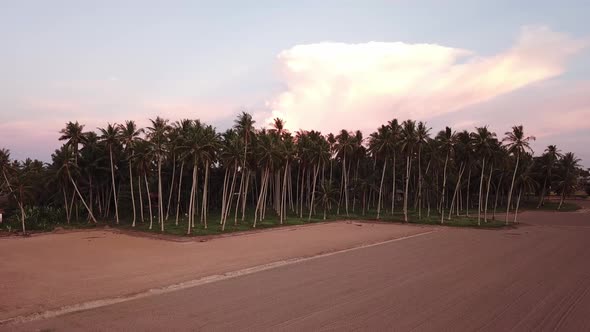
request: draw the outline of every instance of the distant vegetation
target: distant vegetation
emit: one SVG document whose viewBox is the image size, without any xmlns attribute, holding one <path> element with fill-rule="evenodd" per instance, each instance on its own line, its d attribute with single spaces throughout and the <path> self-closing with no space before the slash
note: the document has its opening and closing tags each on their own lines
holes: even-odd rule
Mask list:
<svg viewBox="0 0 590 332">
<path fill-rule="evenodd" d="M 515 126 L 501 138 L 486 127 L 478 127 L 472 132 L 456 132 L 448 127 L 434 135 L 424 122 L 392 120 L 365 139 L 360 131 L 342 131 L 325 135 L 317 131 L 287 132 L 281 119 L 276 119 L 272 128 L 256 128 L 250 114 L 244 112 L 236 119 L 234 127 L 219 134 L 214 127 L 194 119 L 173 122 L 157 117 L 148 128 L 138 128 L 132 120 L 122 124 L 110 124 L 94 133 L 77 122 L 68 122 L 58 138 L 65 143 L 55 152 L 49 165 L 37 160 L 13 161 L 8 150 L 0 149 L 0 205 L 4 197 L 6 212 L 3 229 L 50 229 L 59 223 L 63 228 L 73 223 L 91 226 L 101 221 L 160 232 L 209 234 L 250 228 L 333 219 L 371 219 L 470 226 L 504 224 L 517 221 L 518 212 L 524 205 L 529 208 L 574 209 L 563 200 L 580 189 L 589 192 L 588 171 L 579 167 L 579 159 L 572 153 L 563 153 L 551 144 L 541 155 L 534 157 L 529 144 L 535 137 L 526 136 L 522 126 Z M 547 203 L 549 193 L 558 200 Z"/>
</svg>

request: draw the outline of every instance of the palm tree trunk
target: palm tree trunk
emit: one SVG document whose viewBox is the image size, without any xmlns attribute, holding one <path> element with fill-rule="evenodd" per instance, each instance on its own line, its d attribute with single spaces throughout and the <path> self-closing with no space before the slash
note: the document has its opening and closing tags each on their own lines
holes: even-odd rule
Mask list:
<svg viewBox="0 0 590 332">
<path fill-rule="evenodd" d="M 315 191 L 317 178 L 319 171 L 320 166 L 318 163 L 316 166 L 316 169 L 314 173 L 313 185 L 311 197 L 311 204 L 309 213 L 308 218 L 308 223 L 311 219 L 312 213 L 313 212 L 313 208 L 315 204 Z"/>
<path fill-rule="evenodd" d="M 118 226 L 119 222 L 118 206 L 117 199 L 116 190 L 114 173 L 113 156 L 112 150 L 112 146 L 109 146 L 110 163 L 111 169 L 111 173 L 112 185 L 113 195 L 115 206 L 115 213 L 116 223 Z"/>
<path fill-rule="evenodd" d="M 132 173 L 132 169 L 131 158 L 128 163 L 129 167 L 130 185 L 131 198 L 132 204 L 133 216 L 132 227 L 135 227 L 136 221 L 136 210 L 134 194 L 133 177 Z"/>
<path fill-rule="evenodd" d="M 387 165 L 387 158 L 385 158 L 383 167 L 382 171 L 382 175 L 379 190 L 379 194 L 377 210 L 377 215 L 376 220 L 380 219 L 380 213 L 382 201 L 382 192 L 384 179 L 386 167 Z"/>
<path fill-rule="evenodd" d="M 176 167 L 176 157 L 173 153 L 173 170 L 170 187 L 168 200 L 167 205 L 165 220 L 167 220 L 169 219 L 169 215 L 172 198 L 174 186 L 175 173 Z"/>
<path fill-rule="evenodd" d="M 242 169 L 242 174 L 240 178 L 240 184 L 238 188 L 238 194 L 236 202 L 236 206 L 234 214 L 234 225 L 237 225 L 237 217 L 242 197 L 242 192 L 244 185 L 245 171 L 246 170 Z"/>
<path fill-rule="evenodd" d="M 543 204 L 544 206 L 544 201 L 546 190 L 547 176 L 546 178 L 545 176 L 544 181 L 541 194 L 540 197 L 539 204 L 538 202 L 537 209 L 539 209 Z"/>
<path fill-rule="evenodd" d="M 210 163 L 211 162 L 207 161 L 206 166 L 204 184 L 202 203 L 202 210 L 201 219 L 204 225 L 204 229 L 207 229 L 208 227 L 207 223 L 208 197 L 209 179 Z"/>
<path fill-rule="evenodd" d="M 159 216 L 161 228 L 161 232 L 164 232 L 164 221 L 163 204 L 163 200 L 162 179 L 161 175 L 162 163 L 161 156 L 158 156 L 158 198 Z"/>
<path fill-rule="evenodd" d="M 344 168 L 344 189 L 345 205 L 345 209 L 347 217 L 349 216 L 348 203 L 348 173 L 347 171 L 348 167 L 346 167 L 346 154 L 344 154 L 344 164 L 343 162 Z"/>
<path fill-rule="evenodd" d="M 87 211 L 91 217 L 92 221 L 96 224 L 97 222 L 91 210 L 84 199 L 79 191 L 75 182 L 71 176 L 69 169 L 66 169 L 71 182 L 72 182 L 73 185 L 75 190 L 83 204 L 87 210 Z"/>
<path fill-rule="evenodd" d="M 517 160 L 515 166 L 510 189 L 508 194 L 507 207 L 505 221 L 506 224 L 508 224 L 508 217 L 510 209 L 512 194 L 514 186 L 515 179 L 519 163 L 519 161 L 520 153 L 517 153 Z"/>
<path fill-rule="evenodd" d="M 258 198 L 255 211 L 253 227 L 255 228 L 256 226 L 258 214 L 260 209 L 262 205 L 263 195 L 267 178 L 268 176 L 268 168 L 265 168 L 263 172 L 262 178 L 261 181 L 261 187 Z"/>
<path fill-rule="evenodd" d="M 245 186 L 243 195 L 242 206 L 242 214 L 241 221 L 243 222 L 245 219 L 245 215 L 247 200 L 247 196 L 249 188 L 250 180 L 251 180 L 250 176 L 250 172 L 251 172 L 248 168 L 246 171 L 245 169 L 246 175 L 245 182 Z"/>
<path fill-rule="evenodd" d="M 469 210 L 470 192 L 470 183 L 472 167 L 468 164 L 469 167 L 468 180 L 466 194 L 466 216 L 469 217 Z"/>
<path fill-rule="evenodd" d="M 64 204 L 66 215 L 67 224 L 70 224 L 70 216 L 68 206 L 67 194 L 66 193 L 65 184 L 62 188 L 64 199 Z"/>
<path fill-rule="evenodd" d="M 487 189 L 485 201 L 484 216 L 484 222 L 487 223 L 487 219 L 488 203 L 490 190 L 491 184 L 491 180 L 493 173 L 493 167 L 494 166 L 490 165 L 490 171 L 487 185 Z"/>
<path fill-rule="evenodd" d="M 396 156 L 395 151 L 393 155 L 392 180 L 392 192 L 391 211 L 392 216 L 394 213 L 395 204 L 396 192 L 396 166 Z"/>
<path fill-rule="evenodd" d="M 411 157 L 411 153 L 408 153 L 407 157 L 406 168 L 405 190 L 404 197 L 404 205 L 403 209 L 404 215 L 404 222 L 408 222 L 408 203 L 409 185 L 410 169 Z"/>
<path fill-rule="evenodd" d="M 478 226 L 482 225 L 481 224 L 480 222 L 482 207 L 482 197 L 483 179 L 484 175 L 485 165 L 486 158 L 484 156 L 482 163 L 482 169 L 481 173 L 479 190 L 478 217 Z"/>
<path fill-rule="evenodd" d="M 183 176 L 183 171 L 185 162 L 184 159 L 181 163 L 181 166 L 179 176 L 178 191 L 177 196 L 176 215 L 175 225 L 177 226 L 178 225 L 180 209 L 181 195 L 182 184 Z"/>
<path fill-rule="evenodd" d="M 223 225 L 223 223 L 225 207 L 227 203 L 226 201 L 227 197 L 227 193 L 229 167 L 226 167 L 225 172 L 223 185 L 222 200 L 221 214 L 220 221 L 220 225 Z"/>
<path fill-rule="evenodd" d="M 147 176 L 147 172 L 144 172 L 144 178 L 148 200 L 148 206 L 149 210 L 150 222 L 149 229 L 151 230 L 153 226 L 153 212 L 152 208 L 150 192 L 148 179 Z"/>
<path fill-rule="evenodd" d="M 289 166 L 289 161 L 287 160 L 284 171 L 283 180 L 282 193 L 281 206 L 280 211 L 281 209 L 280 218 L 280 224 L 283 224 L 283 222 L 285 218 L 284 214 L 286 213 L 286 199 L 287 179 L 287 173 Z"/>
<path fill-rule="evenodd" d="M 462 175 L 466 166 L 462 163 L 460 166 L 458 179 L 456 184 L 451 203 L 451 206 L 447 220 L 451 220 L 451 216 L 453 212 L 453 208 L 454 204 L 458 205 L 454 208 L 458 211 L 459 210 L 459 206 L 458 206 L 461 199 L 456 200 L 458 193 L 460 198 L 459 190 L 462 176 Z"/>
<path fill-rule="evenodd" d="M 449 151 L 447 151 L 443 172 L 443 184 L 441 194 L 441 224 L 445 223 L 444 222 L 444 203 L 445 199 L 446 183 L 447 178 L 446 174 L 449 156 Z"/>
<path fill-rule="evenodd" d="M 191 191 L 189 201 L 189 209 L 187 227 L 187 235 L 191 233 L 191 228 L 194 223 L 193 219 L 194 219 L 195 199 L 196 192 L 197 188 L 196 189 L 198 166 L 196 162 L 195 162 L 193 166 Z"/>
<path fill-rule="evenodd" d="M 519 206 L 522 193 L 523 189 L 521 186 L 519 193 L 518 198 L 517 196 L 517 201 L 515 211 L 514 218 L 513 222 L 515 223 L 517 222 L 517 218 Z"/>
<path fill-rule="evenodd" d="M 144 208 L 142 195 L 141 182 L 141 177 L 142 176 L 138 175 L 138 188 L 140 207 L 140 217 L 143 224 L 144 221 Z"/>
<path fill-rule="evenodd" d="M 422 216 L 421 212 L 422 204 L 422 180 L 421 159 L 421 152 L 422 148 L 421 145 L 418 151 L 418 197 L 417 201 L 418 205 L 419 218 L 420 220 Z M 442 216 L 441 218 L 441 224 L 442 222 Z M 443 191 L 444 193 L 444 188 Z"/>
</svg>

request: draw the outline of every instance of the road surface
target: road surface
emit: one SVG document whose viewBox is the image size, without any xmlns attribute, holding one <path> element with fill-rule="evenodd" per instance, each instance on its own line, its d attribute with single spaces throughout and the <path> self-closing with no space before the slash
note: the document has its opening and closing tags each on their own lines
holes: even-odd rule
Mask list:
<svg viewBox="0 0 590 332">
<path fill-rule="evenodd" d="M 440 228 L 433 232 L 396 241 L 308 260 L 238 277 L 98 308 L 16 325 L 0 326 L 0 329 L 29 331 L 40 330 L 62 331 L 197 330 L 299 331 L 322 330 L 340 331 L 355 330 L 436 331 L 504 331 L 508 330 L 525 331 L 590 331 L 590 215 L 586 212 L 564 213 L 528 212 L 522 215 L 522 224 L 516 229 L 487 230 Z"/>
</svg>

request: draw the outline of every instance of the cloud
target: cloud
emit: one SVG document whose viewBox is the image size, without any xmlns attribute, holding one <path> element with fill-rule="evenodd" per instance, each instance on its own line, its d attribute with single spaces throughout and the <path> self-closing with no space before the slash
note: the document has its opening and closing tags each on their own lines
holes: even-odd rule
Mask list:
<svg viewBox="0 0 590 332">
<path fill-rule="evenodd" d="M 493 56 L 480 56 L 473 51 L 433 44 L 411 44 L 400 42 L 371 42 L 360 44 L 325 42 L 313 44 L 297 45 L 278 54 L 278 62 L 282 78 L 287 88 L 268 102 L 271 113 L 266 122 L 277 116 L 284 119 L 288 128 L 294 130 L 301 128 L 334 131 L 344 128 L 367 130 L 373 130 L 379 125 L 393 118 L 403 119 L 410 118 L 424 120 L 458 111 L 532 84 L 560 75 L 565 71 L 567 60 L 586 46 L 586 41 L 575 39 L 565 34 L 552 31 L 545 27 L 525 27 L 521 31 L 513 47 Z"/>
</svg>

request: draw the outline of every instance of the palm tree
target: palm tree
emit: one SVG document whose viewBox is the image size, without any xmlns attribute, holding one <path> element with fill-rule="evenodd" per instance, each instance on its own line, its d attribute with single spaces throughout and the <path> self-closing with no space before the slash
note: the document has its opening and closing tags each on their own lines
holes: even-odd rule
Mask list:
<svg viewBox="0 0 590 332">
<path fill-rule="evenodd" d="M 61 136 L 59 138 L 60 141 L 65 140 L 66 142 L 66 146 L 73 148 L 74 164 L 77 165 L 78 161 L 78 153 L 80 144 L 84 144 L 86 140 L 86 136 L 84 132 L 83 133 L 84 125 L 79 124 L 76 120 L 76 122 L 68 122 L 65 128 L 61 129 L 60 132 Z"/>
<path fill-rule="evenodd" d="M 390 127 L 382 125 L 378 130 L 378 131 L 371 134 L 369 140 L 369 152 L 375 156 L 375 159 L 383 159 L 383 165 L 380 184 L 379 188 L 379 192 L 377 210 L 377 219 L 380 219 L 380 212 L 382 205 L 382 199 L 383 185 L 387 163 L 387 158 L 391 155 L 395 148 L 394 144 L 394 140 L 392 140 L 391 135 Z"/>
<path fill-rule="evenodd" d="M 408 222 L 408 210 L 409 188 L 409 181 L 411 169 L 412 154 L 416 145 L 417 137 L 416 129 L 416 125 L 415 121 L 411 120 L 407 120 L 402 123 L 401 136 L 402 134 L 401 143 L 401 150 L 405 152 L 406 156 L 406 175 L 405 180 L 404 203 L 403 211 L 404 213 L 404 222 Z"/>
<path fill-rule="evenodd" d="M 349 216 L 348 201 L 348 174 L 347 155 L 353 154 L 354 146 L 354 141 L 349 132 L 343 129 L 340 134 L 336 136 L 337 143 L 336 144 L 336 149 L 342 161 L 342 181 L 344 193 L 345 203 L 345 207 L 346 215 Z"/>
<path fill-rule="evenodd" d="M 518 126 L 512 126 L 512 131 L 504 133 L 506 136 L 503 140 L 503 142 L 507 142 L 507 148 L 509 152 L 516 156 L 516 161 L 510 189 L 508 193 L 506 216 L 505 221 L 508 225 L 508 217 L 510 210 L 511 202 L 514 186 L 515 179 L 519 164 L 521 154 L 529 150 L 532 154 L 532 150 L 530 146 L 530 142 L 535 140 L 535 136 L 525 136 L 522 124 Z"/>
<path fill-rule="evenodd" d="M 430 128 L 428 128 L 424 122 L 420 121 L 417 126 L 416 131 L 416 147 L 418 151 L 418 156 L 417 160 L 418 164 L 418 197 L 417 202 L 418 206 L 419 218 L 420 220 L 422 217 L 421 211 L 422 205 L 422 181 L 423 175 L 422 177 L 421 157 L 423 148 L 427 145 L 430 139 L 429 134 Z"/>
<path fill-rule="evenodd" d="M 327 214 L 327 210 L 329 210 L 330 206 L 337 203 L 336 196 L 338 192 L 336 188 L 332 186 L 331 182 L 325 181 L 320 184 L 320 186 L 318 190 L 316 199 L 319 205 L 323 207 L 323 219 L 326 220 Z"/>
<path fill-rule="evenodd" d="M 162 118 L 158 116 L 156 119 L 150 119 L 151 125 L 148 129 L 148 138 L 152 144 L 155 157 L 157 161 L 158 173 L 158 207 L 159 219 L 161 227 L 161 231 L 164 232 L 164 223 L 162 181 L 161 170 L 162 172 L 162 161 L 166 154 L 166 144 L 168 140 L 167 134 L 170 128 L 168 124 L 168 120 Z"/>
<path fill-rule="evenodd" d="M 131 197 L 133 213 L 132 227 L 135 227 L 136 221 L 136 207 L 135 202 L 134 191 L 132 167 L 132 161 L 134 154 L 134 149 L 137 141 L 140 140 L 140 136 L 143 130 L 137 128 L 137 126 L 134 121 L 126 121 L 125 125 L 120 125 L 120 138 L 121 142 L 124 146 L 125 151 L 127 155 L 129 172 L 129 176 Z"/>
<path fill-rule="evenodd" d="M 486 163 L 487 158 L 491 157 L 493 150 L 494 142 L 496 134 L 488 130 L 487 126 L 482 127 L 477 127 L 475 132 L 471 134 L 472 142 L 475 152 L 480 159 L 481 157 L 481 172 L 479 190 L 478 217 L 478 225 L 482 224 L 481 223 L 481 214 L 483 207 L 483 200 L 482 195 L 484 174 Z"/>
<path fill-rule="evenodd" d="M 391 151 L 393 160 L 392 161 L 392 194 L 391 209 L 391 213 L 393 216 L 395 207 L 396 187 L 396 158 L 397 146 L 399 142 L 401 134 L 401 127 L 399 124 L 397 119 L 394 119 L 388 122 L 389 129 L 392 149 Z"/>
<path fill-rule="evenodd" d="M 567 194 L 571 194 L 577 189 L 578 185 L 578 181 L 579 165 L 580 159 L 577 158 L 574 153 L 568 152 L 560 159 L 558 167 L 560 179 L 558 182 L 557 187 L 561 194 L 560 202 L 557 210 L 561 209 L 563 203 Z"/>
<path fill-rule="evenodd" d="M 114 199 L 116 224 L 119 224 L 118 203 L 116 187 L 115 183 L 115 179 L 113 159 L 113 148 L 117 148 L 119 144 L 119 135 L 120 127 L 116 124 L 111 124 L 109 123 L 106 128 L 98 128 L 101 133 L 101 139 L 107 148 L 109 152 L 111 173 L 112 186 L 112 190 Z"/>
<path fill-rule="evenodd" d="M 544 205 L 544 201 L 546 193 L 547 185 L 551 186 L 552 173 L 555 166 L 557 160 L 562 157 L 561 151 L 554 145 L 549 145 L 545 150 L 543 155 L 541 156 L 542 164 L 542 168 L 544 172 L 544 176 L 542 190 L 537 208 L 539 208 Z"/>
<path fill-rule="evenodd" d="M 439 132 L 435 138 L 438 144 L 441 151 L 446 155 L 444 164 L 443 173 L 443 183 L 441 193 L 441 225 L 444 221 L 444 206 L 446 189 L 447 175 L 447 169 L 449 158 L 453 152 L 454 146 L 456 142 L 457 137 L 456 133 L 452 131 L 451 127 L 446 127 L 445 130 Z"/>
<path fill-rule="evenodd" d="M 251 137 L 255 134 L 254 131 L 254 126 L 255 122 L 252 118 L 251 114 L 243 111 L 238 117 L 235 121 L 234 127 L 237 131 L 243 141 L 244 147 L 242 170 L 243 174 L 247 173 L 246 172 L 248 149 Z M 243 194 L 241 192 L 237 195 L 243 195 L 242 201 L 245 202 L 247 198 L 247 192 L 248 191 L 244 190 Z M 242 220 L 244 220 L 245 212 L 245 204 L 243 204 L 242 213 Z M 242 175 L 242 181 L 244 181 L 244 175 Z"/>
</svg>

